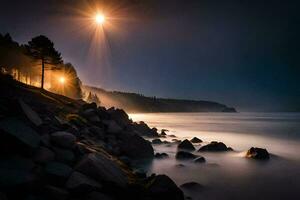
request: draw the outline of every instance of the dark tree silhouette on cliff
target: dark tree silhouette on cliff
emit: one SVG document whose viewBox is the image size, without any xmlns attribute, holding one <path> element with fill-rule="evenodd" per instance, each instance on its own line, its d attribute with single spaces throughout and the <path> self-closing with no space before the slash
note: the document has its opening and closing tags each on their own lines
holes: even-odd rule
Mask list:
<svg viewBox="0 0 300 200">
<path fill-rule="evenodd" d="M 51 67 L 51 68 L 55 68 L 56 66 L 57 65 L 63 63 L 61 55 L 54 47 L 54 43 L 49 39 L 45 36 L 42 35 L 32 38 L 32 40 L 28 42 L 28 45 L 26 45 L 27 53 L 35 59 L 41 60 L 42 73 L 41 80 L 41 87 L 43 90 L 44 86 L 44 76 L 45 66 L 47 65 Z"/>
</svg>

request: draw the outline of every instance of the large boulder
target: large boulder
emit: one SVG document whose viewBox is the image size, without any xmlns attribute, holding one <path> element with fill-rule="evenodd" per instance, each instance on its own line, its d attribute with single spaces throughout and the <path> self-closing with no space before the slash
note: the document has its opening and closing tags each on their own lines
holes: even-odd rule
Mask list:
<svg viewBox="0 0 300 200">
<path fill-rule="evenodd" d="M 76 172 L 76 171 L 72 173 L 68 180 L 66 184 L 66 187 L 70 190 L 74 191 L 74 192 L 82 194 L 84 192 L 88 192 L 94 190 L 103 188 L 102 187 L 102 185 L 94 180 L 79 172 Z"/>
<path fill-rule="evenodd" d="M 214 141 L 206 145 L 201 147 L 198 151 L 206 151 L 217 152 L 226 151 L 230 151 L 233 149 L 231 148 L 226 146 L 224 143 L 220 142 L 218 142 Z"/>
<path fill-rule="evenodd" d="M 248 158 L 252 158 L 262 160 L 266 160 L 270 158 L 268 151 L 266 149 L 254 147 L 252 147 L 247 151 L 246 156 Z"/>
<path fill-rule="evenodd" d="M 193 159 L 197 158 L 197 156 L 189 152 L 183 151 L 178 151 L 176 154 L 176 159 L 180 160 L 184 160 Z"/>
<path fill-rule="evenodd" d="M 101 154 L 91 153 L 87 155 L 75 166 L 76 170 L 102 183 L 104 182 L 109 183 L 111 183 L 118 186 L 124 187 L 127 185 L 128 181 L 127 177 L 118 164 L 114 161 Z"/>
<path fill-rule="evenodd" d="M 147 193 L 150 198 L 150 199 L 163 200 L 169 199 L 176 200 L 184 200 L 184 195 L 183 193 L 177 186 L 168 176 L 164 175 L 156 175 L 158 176 L 151 177 L 149 178 L 146 190 L 147 190 Z"/>
<path fill-rule="evenodd" d="M 127 127 L 128 125 L 132 123 L 132 122 L 129 118 L 129 117 L 125 111 L 121 109 L 117 109 L 111 108 L 107 110 L 107 111 L 111 117 L 111 119 L 112 119 L 117 122 L 119 126 L 123 127 Z"/>
<path fill-rule="evenodd" d="M 7 119 L 2 119 L 0 122 L 0 148 L 1 150 L 9 153 L 16 152 L 21 153 L 30 152 L 35 149 L 39 147 L 41 139 L 38 133 L 29 126 L 22 121 L 18 119 L 14 118 L 5 118 Z"/>
<path fill-rule="evenodd" d="M 142 121 L 138 123 L 134 123 L 134 128 L 141 136 L 154 137 L 159 137 L 159 133 L 158 135 L 157 130 L 156 128 L 152 128 L 152 129 L 144 122 Z"/>
<path fill-rule="evenodd" d="M 195 148 L 191 142 L 188 140 L 187 139 L 183 140 L 178 146 L 178 149 L 188 150 L 191 151 L 195 150 Z"/>
<path fill-rule="evenodd" d="M 42 191 L 44 195 L 50 199 L 60 200 L 64 200 L 68 199 L 69 195 L 69 192 L 64 189 L 50 185 L 46 185 L 44 188 L 44 190 Z"/>
<path fill-rule="evenodd" d="M 43 122 L 39 116 L 36 112 L 32 110 L 32 108 L 28 105 L 21 99 L 19 99 L 19 103 L 21 108 L 26 116 L 34 125 L 39 126 L 43 123 Z"/>
<path fill-rule="evenodd" d="M 154 154 L 154 151 L 152 146 L 151 143 L 140 136 L 135 134 L 127 134 L 125 132 L 119 143 L 119 146 L 121 153 L 122 154 L 132 159 L 146 159 L 153 158 Z"/>
<path fill-rule="evenodd" d="M 75 136 L 72 134 L 67 132 L 59 131 L 60 132 L 55 132 L 51 134 L 50 138 L 52 143 L 60 147 L 70 149 L 74 147 L 76 140 L 76 136 Z"/>
<path fill-rule="evenodd" d="M 195 143 L 199 143 L 204 142 L 202 140 L 196 137 L 193 137 L 190 141 L 190 142 Z"/>
</svg>

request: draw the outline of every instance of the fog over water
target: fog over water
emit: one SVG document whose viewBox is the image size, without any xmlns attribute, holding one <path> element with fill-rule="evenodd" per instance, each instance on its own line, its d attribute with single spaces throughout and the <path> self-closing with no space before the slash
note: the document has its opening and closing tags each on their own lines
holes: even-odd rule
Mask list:
<svg viewBox="0 0 300 200">
<path fill-rule="evenodd" d="M 165 152 L 169 154 L 169 158 L 162 160 L 154 160 L 148 167 L 149 173 L 168 174 L 179 186 L 185 182 L 196 181 L 203 185 L 203 188 L 193 191 L 185 191 L 185 194 L 193 197 L 193 199 L 288 199 L 300 195 L 300 113 L 152 113 L 148 114 L 131 114 L 130 117 L 135 121 L 144 121 L 152 127 L 169 130 L 168 134 L 175 134 L 179 139 L 190 138 L 196 136 L 204 141 L 201 146 L 211 141 L 222 141 L 228 146 L 232 147 L 235 151 L 226 153 L 204 153 L 192 152 L 206 158 L 206 164 L 195 164 L 189 161 L 179 161 L 175 160 L 175 156 L 177 149 L 177 144 L 167 145 L 154 145 L 155 152 Z M 258 161 L 244 158 L 245 151 L 252 147 L 266 148 L 272 155 L 270 161 Z M 175 166 L 180 163 L 186 166 L 183 167 Z M 198 150 L 200 145 L 195 145 Z M 173 138 L 166 138 L 167 141 Z"/>
</svg>

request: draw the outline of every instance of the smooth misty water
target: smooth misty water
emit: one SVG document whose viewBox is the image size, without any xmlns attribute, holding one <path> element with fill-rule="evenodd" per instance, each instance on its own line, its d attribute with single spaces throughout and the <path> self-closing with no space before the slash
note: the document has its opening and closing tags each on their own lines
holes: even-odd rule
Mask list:
<svg viewBox="0 0 300 200">
<path fill-rule="evenodd" d="M 202 184 L 203 188 L 197 191 L 185 191 L 186 194 L 193 197 L 193 199 L 292 199 L 299 198 L 300 192 L 300 113 L 155 113 L 151 114 L 131 114 L 130 117 L 135 121 L 144 121 L 152 127 L 169 130 L 168 134 L 174 134 L 180 139 L 198 137 L 204 141 L 201 145 L 213 141 L 222 141 L 228 146 L 232 147 L 235 151 L 226 153 L 193 153 L 206 157 L 206 164 L 195 164 L 191 162 L 184 162 L 175 160 L 175 154 L 177 150 L 177 145 L 154 145 L 155 152 L 166 152 L 171 156 L 167 159 L 161 160 L 154 160 L 150 165 L 148 169 L 149 173 L 166 174 L 172 178 L 179 185 L 186 182 L 195 181 Z M 266 148 L 273 155 L 269 161 L 257 161 L 244 158 L 245 151 L 252 146 Z M 179 167 L 175 165 L 182 163 L 185 167 Z M 167 141 L 173 138 L 166 138 Z M 199 145 L 195 147 L 198 149 Z"/>
</svg>

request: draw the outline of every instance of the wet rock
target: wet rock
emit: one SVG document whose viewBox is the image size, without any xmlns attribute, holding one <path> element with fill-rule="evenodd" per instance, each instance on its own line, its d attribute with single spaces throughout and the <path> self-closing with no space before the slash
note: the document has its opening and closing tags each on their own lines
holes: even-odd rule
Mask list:
<svg viewBox="0 0 300 200">
<path fill-rule="evenodd" d="M 167 153 L 156 153 L 154 157 L 158 159 L 168 158 L 169 157 Z"/>
<path fill-rule="evenodd" d="M 39 116 L 36 112 L 32 110 L 32 108 L 28 105 L 21 99 L 19 99 L 19 102 L 20 106 L 22 109 L 24 113 L 27 117 L 34 125 L 39 126 L 43 123 L 43 122 Z"/>
<path fill-rule="evenodd" d="M 252 147 L 247 151 L 246 156 L 248 158 L 252 158 L 262 160 L 267 160 L 271 157 L 270 156 L 267 150 L 262 148 Z"/>
<path fill-rule="evenodd" d="M 0 148 L 2 151 L 15 152 L 23 153 L 31 151 L 36 148 L 39 147 L 41 139 L 39 135 L 40 134 L 37 134 L 35 130 L 34 130 L 23 122 L 18 119 L 14 118 L 7 118 L 0 121 Z"/>
<path fill-rule="evenodd" d="M 162 141 L 159 139 L 153 139 L 152 142 L 152 144 L 162 144 Z"/>
<path fill-rule="evenodd" d="M 182 149 L 191 151 L 195 150 L 195 148 L 191 142 L 189 140 L 185 139 L 185 140 L 181 142 L 178 146 L 178 149 Z"/>
<path fill-rule="evenodd" d="M 102 183 L 103 182 L 111 183 L 119 186 L 124 187 L 126 186 L 128 182 L 127 178 L 124 173 L 118 165 L 113 161 L 100 154 L 91 153 L 86 156 L 80 161 L 76 167 L 76 170 Z"/>
<path fill-rule="evenodd" d="M 35 153 L 33 157 L 34 161 L 38 163 L 44 164 L 54 160 L 55 159 L 55 155 L 54 152 L 49 149 L 45 147 L 39 147 Z"/>
<path fill-rule="evenodd" d="M 184 200 L 184 195 L 183 193 L 177 186 L 168 176 L 164 175 L 156 175 L 158 176 L 150 177 L 147 186 L 147 195 L 153 199 L 160 200 L 172 199 L 173 200 Z"/>
<path fill-rule="evenodd" d="M 67 182 L 66 185 L 67 188 L 75 192 L 80 194 L 91 191 L 97 189 L 101 189 L 101 184 L 83 174 L 75 171 L 75 172 L 72 173 Z"/>
<path fill-rule="evenodd" d="M 204 142 L 202 140 L 196 137 L 195 137 L 191 139 L 190 142 L 195 143 L 199 143 Z"/>
<path fill-rule="evenodd" d="M 119 145 L 120 150 L 121 154 L 122 154 L 132 159 L 146 159 L 153 158 L 154 154 L 154 151 L 152 146 L 150 142 L 145 140 L 141 136 L 133 134 L 134 135 L 127 135 L 120 140 Z"/>
<path fill-rule="evenodd" d="M 201 147 L 198 151 L 208 151 L 215 152 L 226 151 L 230 151 L 233 149 L 229 147 L 229 149 L 224 143 L 220 142 L 219 142 L 214 141 L 206 145 Z"/>
<path fill-rule="evenodd" d="M 174 135 L 169 135 L 169 137 L 176 138 L 178 136 Z"/>
<path fill-rule="evenodd" d="M 193 191 L 202 189 L 203 187 L 202 185 L 196 182 L 189 182 L 182 184 L 180 187 L 181 189 L 186 190 L 193 190 Z"/>
<path fill-rule="evenodd" d="M 196 157 L 198 158 L 194 159 L 194 163 L 204 163 L 206 161 L 204 157 L 200 156 L 201 157 Z"/>
<path fill-rule="evenodd" d="M 183 151 L 178 151 L 176 154 L 176 159 L 181 160 L 193 159 L 197 158 L 197 156 L 189 152 Z"/>
<path fill-rule="evenodd" d="M 51 134 L 50 138 L 52 143 L 60 147 L 68 149 L 72 149 L 74 146 L 76 141 L 76 137 L 72 134 L 67 132 L 59 131 L 61 132 L 55 132 Z"/>
</svg>

